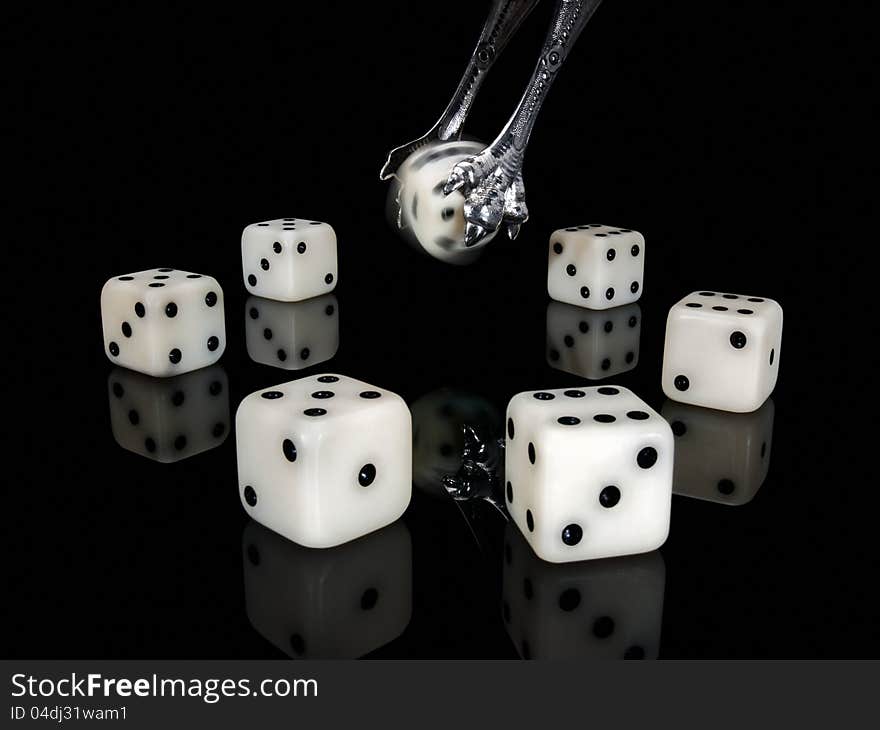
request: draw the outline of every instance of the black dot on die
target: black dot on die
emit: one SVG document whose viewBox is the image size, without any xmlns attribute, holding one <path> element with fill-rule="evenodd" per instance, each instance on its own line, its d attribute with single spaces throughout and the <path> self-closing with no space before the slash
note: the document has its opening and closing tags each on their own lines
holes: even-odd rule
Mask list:
<svg viewBox="0 0 880 730">
<path fill-rule="evenodd" d="M 578 524 L 572 523 L 563 528 L 561 535 L 562 542 L 568 546 L 575 546 L 580 542 L 583 536 L 583 530 Z"/>
<path fill-rule="evenodd" d="M 613 326 L 614 328 L 613 322 L 609 320 L 610 321 L 606 321 L 603 328 L 606 333 L 611 333 L 613 330 Z"/>
<path fill-rule="evenodd" d="M 176 407 L 180 407 L 185 401 L 185 392 L 178 390 L 172 396 L 171 400 L 172 404 Z"/>
<path fill-rule="evenodd" d="M 754 314 L 754 311 L 749 309 L 738 309 L 737 312 L 744 315 L 750 315 Z"/>
<path fill-rule="evenodd" d="M 755 297 L 751 297 L 753 298 L 748 298 L 748 300 L 747 301 L 755 303 L 760 303 L 765 301 L 764 299 Z"/>
<path fill-rule="evenodd" d="M 257 503 L 257 495 L 253 487 L 247 484 L 244 489 L 244 497 L 245 501 L 249 506 L 254 507 Z"/>
<path fill-rule="evenodd" d="M 277 241 L 273 243 L 273 250 L 276 254 L 280 254 L 282 252 L 283 248 L 281 243 Z"/>
<path fill-rule="evenodd" d="M 328 412 L 322 408 L 310 408 L 303 411 L 304 415 L 311 417 L 319 417 L 324 415 Z"/>
<path fill-rule="evenodd" d="M 533 396 L 535 399 L 547 401 L 552 400 L 556 397 L 554 394 L 546 392 L 536 392 Z"/>
<path fill-rule="evenodd" d="M 151 288 L 160 288 L 165 286 L 165 284 L 161 282 L 154 282 L 147 285 Z"/>
<path fill-rule="evenodd" d="M 173 348 L 169 353 L 169 361 L 173 364 L 177 364 L 181 362 L 182 356 L 182 352 L 177 348 Z"/>
<path fill-rule="evenodd" d="M 610 637 L 614 633 L 615 625 L 613 619 L 607 616 L 603 616 L 596 619 L 593 625 L 592 630 L 593 634 L 596 638 L 603 639 Z"/>
<path fill-rule="evenodd" d="M 691 302 L 686 304 L 687 307 L 692 308 L 702 308 L 703 305 L 699 303 L 695 302 Z"/>
<path fill-rule="evenodd" d="M 312 393 L 311 396 L 312 398 L 321 399 L 327 399 L 331 398 L 335 396 L 335 392 L 329 391 L 324 390 L 322 391 L 317 391 Z"/>
<path fill-rule="evenodd" d="M 769 364 L 772 365 L 774 361 L 775 355 L 775 348 L 771 350 L 769 358 Z"/>
<path fill-rule="evenodd" d="M 166 317 L 172 318 L 176 317 L 178 311 L 178 307 L 175 302 L 171 302 L 166 305 L 165 311 Z"/>
<path fill-rule="evenodd" d="M 616 388 L 607 386 L 602 387 L 598 388 L 597 392 L 602 395 L 610 396 L 619 394 L 620 391 Z"/>
<path fill-rule="evenodd" d="M 225 424 L 221 423 L 216 423 L 212 430 L 212 434 L 214 438 L 220 438 L 225 432 L 226 428 Z"/>
<path fill-rule="evenodd" d="M 161 268 L 157 270 L 161 273 L 168 273 L 173 271 L 173 269 L 169 268 Z"/>
<path fill-rule="evenodd" d="M 633 257 L 637 257 L 639 255 L 640 251 L 640 247 L 637 245 L 633 245 L 630 252 Z"/>
<path fill-rule="evenodd" d="M 264 271 L 268 271 L 270 267 L 270 264 L 268 260 L 264 258 L 262 258 L 260 262 L 260 266 Z"/>
<path fill-rule="evenodd" d="M 630 364 L 634 361 L 635 357 L 635 356 L 634 352 L 630 351 L 628 351 L 625 356 L 625 363 Z"/>
<path fill-rule="evenodd" d="M 704 292 L 699 292 L 699 296 L 711 297 L 715 296 L 715 292 L 702 291 Z"/>
<path fill-rule="evenodd" d="M 637 462 L 640 468 L 647 469 L 653 467 L 658 459 L 658 455 L 656 449 L 652 447 L 645 447 L 638 452 L 637 457 Z"/>
<path fill-rule="evenodd" d="M 557 242 L 556 241 L 553 245 L 553 249 L 554 253 L 559 254 L 563 253 L 563 247 L 561 243 Z"/>
<path fill-rule="evenodd" d="M 249 275 L 247 280 L 250 286 L 256 286 L 257 282 L 257 279 L 255 275 L 251 274 L 252 275 Z"/>
<path fill-rule="evenodd" d="M 590 328 L 589 323 L 585 321 L 580 321 L 579 324 L 579 331 L 584 334 L 588 333 Z"/>
<path fill-rule="evenodd" d="M 335 312 L 335 308 L 333 304 L 327 306 L 325 309 L 325 315 L 328 316 L 332 316 Z"/>
<path fill-rule="evenodd" d="M 586 396 L 585 392 L 581 390 L 567 390 L 563 392 L 565 396 L 573 398 L 581 398 Z"/>
<path fill-rule="evenodd" d="M 511 482 L 507 480 L 506 487 L 506 491 L 507 501 L 512 504 L 513 501 L 513 490 Z"/>
<path fill-rule="evenodd" d="M 527 450 L 529 460 L 531 464 L 535 464 L 536 460 L 536 453 L 534 445 L 532 442 L 529 442 Z"/>
<path fill-rule="evenodd" d="M 259 318 L 259 310 L 255 307 L 251 307 L 249 310 L 249 315 L 252 320 L 255 320 Z"/>
<path fill-rule="evenodd" d="M 638 318 L 634 315 L 628 319 L 628 325 L 630 328 L 634 328 L 638 323 Z"/>
<path fill-rule="evenodd" d="M 527 528 L 530 532 L 534 532 L 534 519 L 531 510 L 527 510 L 526 515 Z"/>
<path fill-rule="evenodd" d="M 289 439 L 284 439 L 282 443 L 282 451 L 286 459 L 290 462 L 295 462 L 297 458 L 297 450 L 295 444 Z"/>
<path fill-rule="evenodd" d="M 153 279 L 158 280 L 165 280 L 169 279 L 169 277 L 165 275 L 157 275 L 153 277 Z"/>
<path fill-rule="evenodd" d="M 512 418 L 508 418 L 507 423 L 507 431 L 509 439 L 513 440 L 515 433 L 515 427 Z"/>
<path fill-rule="evenodd" d="M 362 467 L 358 475 L 358 482 L 363 487 L 367 487 L 374 482 L 376 475 L 376 468 L 373 464 L 369 463 Z"/>
<path fill-rule="evenodd" d="M 305 242 L 300 242 L 297 246 L 297 250 L 299 254 L 303 254 L 307 251 L 307 246 Z"/>
<path fill-rule="evenodd" d="M 339 381 L 339 377 L 331 375 L 325 375 L 317 378 L 318 382 L 325 383 L 333 383 Z"/>
<path fill-rule="evenodd" d="M 734 492 L 735 488 L 734 482 L 729 479 L 725 478 L 720 480 L 717 484 L 717 488 L 719 492 L 723 495 L 728 496 Z"/>
<path fill-rule="evenodd" d="M 740 298 L 736 295 L 729 294 L 726 294 L 722 295 L 724 299 L 734 300 Z"/>
<path fill-rule="evenodd" d="M 216 396 L 220 394 L 223 390 L 223 385 L 218 381 L 213 381 L 209 386 L 209 392 L 211 396 Z"/>
<path fill-rule="evenodd" d="M 134 309 L 136 314 L 139 318 L 143 318 L 145 315 L 145 307 L 141 302 L 137 302 Z"/>
<path fill-rule="evenodd" d="M 581 293 L 582 298 L 589 298 L 590 294 L 590 290 L 587 286 L 583 286 L 580 290 L 580 295 Z"/>
<path fill-rule="evenodd" d="M 218 296 L 215 292 L 211 291 L 206 294 L 205 298 L 205 302 L 208 307 L 212 307 L 215 306 L 218 300 Z"/>
<path fill-rule="evenodd" d="M 604 371 L 605 371 L 609 370 L 611 366 L 611 362 L 610 359 L 606 358 L 602 360 L 600 364 L 600 368 Z"/>
<path fill-rule="evenodd" d="M 686 426 L 683 422 L 676 420 L 670 424 L 672 431 L 675 437 L 680 437 L 686 434 L 687 430 Z"/>
<path fill-rule="evenodd" d="M 762 459 L 765 457 L 767 448 L 767 443 L 763 441 L 761 447 L 760 452 L 760 456 Z"/>
<path fill-rule="evenodd" d="M 689 379 L 684 375 L 679 375 L 674 378 L 673 384 L 675 388 L 679 391 L 684 391 L 688 390 L 689 386 Z"/>
<path fill-rule="evenodd" d="M 272 339 L 273 337 L 273 333 L 271 329 L 269 328 L 264 328 L 263 332 L 263 336 L 267 341 Z"/>
<path fill-rule="evenodd" d="M 730 336 L 730 342 L 732 346 L 736 349 L 740 349 L 744 348 L 747 342 L 746 336 L 743 332 L 739 331 L 734 331 Z"/>
<path fill-rule="evenodd" d="M 324 279 L 326 284 L 328 284 L 328 285 L 332 283 L 334 279 L 334 277 L 332 273 L 328 273 L 325 277 Z"/>
<path fill-rule="evenodd" d="M 560 354 L 558 350 L 551 348 L 548 353 L 549 359 L 554 362 L 558 361 L 560 358 Z"/>
<path fill-rule="evenodd" d="M 186 447 L 187 443 L 187 439 L 185 435 L 180 435 L 175 438 L 174 443 L 174 448 L 178 451 L 182 451 Z"/>
<path fill-rule="evenodd" d="M 132 328 L 128 322 L 123 322 L 121 326 L 121 330 L 123 335 L 127 338 L 131 337 L 132 333 Z"/>
<path fill-rule="evenodd" d="M 128 418 L 129 422 L 133 425 L 138 425 L 140 420 L 139 413 L 133 409 L 128 412 Z"/>
<path fill-rule="evenodd" d="M 210 336 L 207 341 L 207 347 L 209 351 L 213 352 L 217 350 L 219 346 L 219 338 L 215 336 Z"/>
<path fill-rule="evenodd" d="M 381 397 L 381 393 L 377 391 L 370 390 L 359 393 L 359 397 L 366 399 L 376 399 Z"/>
<path fill-rule="evenodd" d="M 636 294 L 639 290 L 640 286 L 638 282 L 637 281 L 633 281 L 630 286 L 631 293 Z"/>
<path fill-rule="evenodd" d="M 577 588 L 568 588 L 560 594 L 558 602 L 559 608 L 563 611 L 570 612 L 576 609 L 579 605 L 581 601 L 581 595 Z"/>
<path fill-rule="evenodd" d="M 649 414 L 643 411 L 634 410 L 626 413 L 627 417 L 633 420 L 646 420 L 649 418 Z"/>
<path fill-rule="evenodd" d="M 198 274 L 189 274 L 185 277 L 188 279 L 197 279 L 202 278 L 202 275 Z"/>
<path fill-rule="evenodd" d="M 611 508 L 618 504 L 621 495 L 618 487 L 611 485 L 602 488 L 599 497 L 599 501 L 602 507 L 607 508 Z"/>
<path fill-rule="evenodd" d="M 149 453 L 155 453 L 157 447 L 155 441 L 150 436 L 145 439 L 144 445 L 146 449 Z"/>
<path fill-rule="evenodd" d="M 714 306 L 711 308 L 715 311 L 728 311 L 728 307 L 722 306 Z"/>
<path fill-rule="evenodd" d="M 119 355 L 120 349 L 116 342 L 109 342 L 108 349 L 111 355 L 115 357 Z"/>
<path fill-rule="evenodd" d="M 572 416 L 562 416 L 557 419 L 557 422 L 561 425 L 571 426 L 580 424 L 581 422 L 579 418 Z"/>
<path fill-rule="evenodd" d="M 568 275 L 572 277 L 576 275 L 577 271 L 576 267 L 574 265 L 570 264 L 566 267 L 566 271 Z"/>
<path fill-rule="evenodd" d="M 286 351 L 282 348 L 279 348 L 276 353 L 277 358 L 281 362 L 285 362 L 287 359 L 287 355 Z"/>
<path fill-rule="evenodd" d="M 122 276 L 117 278 L 120 281 L 131 281 L 135 278 L 131 276 Z"/>
<path fill-rule="evenodd" d="M 307 360 L 310 356 L 310 352 L 309 348 L 303 348 L 300 353 L 300 357 L 303 361 Z"/>
<path fill-rule="evenodd" d="M 607 251 L 606 256 L 608 261 L 613 261 L 616 257 L 616 250 L 612 248 Z"/>
<path fill-rule="evenodd" d="M 114 395 L 118 398 L 122 398 L 126 392 L 123 387 L 119 382 L 114 382 L 112 386 L 112 391 Z"/>
<path fill-rule="evenodd" d="M 616 421 L 616 419 L 613 415 L 607 414 L 598 414 L 593 417 L 594 421 L 601 423 L 611 423 Z"/>
<path fill-rule="evenodd" d="M 610 287 L 606 290 L 605 295 L 606 299 L 609 300 L 613 299 L 615 294 L 615 290 L 611 287 Z"/>
<path fill-rule="evenodd" d="M 279 391 L 268 391 L 261 394 L 261 398 L 272 400 L 281 398 L 285 395 Z"/>
<path fill-rule="evenodd" d="M 377 604 L 379 597 L 378 591 L 376 589 L 371 587 L 364 591 L 360 600 L 360 606 L 362 610 L 372 610 Z"/>
</svg>

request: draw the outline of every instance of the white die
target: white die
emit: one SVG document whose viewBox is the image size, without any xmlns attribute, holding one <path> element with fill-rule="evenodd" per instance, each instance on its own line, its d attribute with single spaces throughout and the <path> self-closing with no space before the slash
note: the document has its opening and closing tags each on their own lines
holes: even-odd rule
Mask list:
<svg viewBox="0 0 880 730">
<path fill-rule="evenodd" d="M 662 376 L 662 388 L 667 397 L 678 402 L 733 412 L 750 412 L 760 407 L 774 389 L 779 369 L 783 316 L 782 307 L 772 299 L 703 291 L 689 294 L 672 307 L 667 319 Z"/>
<path fill-rule="evenodd" d="M 412 239 L 412 243 L 434 257 L 452 264 L 468 264 L 478 255 L 478 251 L 495 237 L 495 232 L 490 233 L 476 246 L 467 249 L 464 244 L 465 223 L 464 210 L 465 197 L 458 190 L 444 196 L 443 188 L 453 167 L 459 162 L 482 151 L 485 147 L 473 141 L 452 141 L 429 145 L 411 154 L 400 167 L 396 174 L 399 182 L 390 208 L 398 220 L 391 223 Z"/>
<path fill-rule="evenodd" d="M 669 530 L 673 461 L 673 435 L 667 423 L 635 394 L 619 386 L 522 392 L 512 398 L 507 408 L 506 501 L 511 516 L 538 556 L 550 562 L 564 562 L 624 555 L 650 551 L 663 545 Z"/>
<path fill-rule="evenodd" d="M 559 302 L 549 302 L 547 312 L 547 361 L 551 367 L 592 380 L 597 380 L 617 375 L 634 369 L 638 363 L 641 326 L 641 309 L 637 303 L 602 311 L 594 311 Z"/>
<path fill-rule="evenodd" d="M 765 480 L 769 469 L 774 415 L 773 399 L 769 399 L 757 410 L 750 413 L 731 413 L 682 404 L 669 400 L 663 405 L 662 414 L 669 424 L 675 437 L 674 494 L 734 506 L 746 504 L 752 500 Z"/>
<path fill-rule="evenodd" d="M 660 552 L 604 560 L 559 564 L 551 564 L 538 559 L 515 527 L 508 525 L 505 534 L 502 589 L 502 619 L 513 644 L 524 659 L 655 659 L 659 653 L 665 588 L 665 565 Z"/>
<path fill-rule="evenodd" d="M 101 292 L 101 308 L 105 351 L 113 363 L 150 375 L 160 377 L 178 375 L 213 364 L 220 358 L 226 347 L 223 291 L 216 280 L 209 276 L 167 268 L 159 268 L 116 277 L 106 282 Z"/>
<path fill-rule="evenodd" d="M 299 370 L 327 361 L 336 354 L 339 344 L 339 305 L 335 295 L 329 294 L 301 302 L 282 302 L 256 297 L 248 297 L 245 308 L 246 349 L 250 358 L 256 362 L 287 370 Z"/>
<path fill-rule="evenodd" d="M 412 435 L 410 411 L 398 395 L 347 377 L 327 374 L 300 379 L 251 394 L 242 401 L 236 414 L 236 431 L 240 496 L 246 511 L 255 520 L 295 542 L 308 547 L 331 547 L 381 528 L 400 517 L 410 501 L 412 486 Z"/>
<path fill-rule="evenodd" d="M 554 231 L 549 241 L 548 294 L 555 300 L 591 309 L 602 310 L 635 302 L 642 295 L 644 272 L 645 238 L 637 231 L 598 224 L 589 224 Z"/>
<path fill-rule="evenodd" d="M 355 659 L 377 649 L 399 636 L 409 623 L 412 611 L 412 549 L 409 531 L 401 520 L 354 542 L 326 550 L 313 550 L 296 545 L 253 521 L 249 521 L 242 536 L 246 613 L 254 629 L 270 642 L 291 657 L 301 659 Z"/>
<path fill-rule="evenodd" d="M 241 244 L 243 274 L 246 288 L 253 295 L 281 301 L 298 301 L 331 292 L 336 286 L 338 277 L 337 264 L 337 239 L 333 228 L 327 223 L 295 218 L 284 218 L 247 225 L 243 232 Z"/>
<path fill-rule="evenodd" d="M 121 368 L 114 368 L 108 380 L 111 426 L 114 439 L 123 448 L 151 459 L 166 463 L 174 462 L 217 447 L 224 442 L 229 432 L 229 401 L 227 376 L 221 366 L 214 366 L 172 378 L 157 379 Z"/>
</svg>

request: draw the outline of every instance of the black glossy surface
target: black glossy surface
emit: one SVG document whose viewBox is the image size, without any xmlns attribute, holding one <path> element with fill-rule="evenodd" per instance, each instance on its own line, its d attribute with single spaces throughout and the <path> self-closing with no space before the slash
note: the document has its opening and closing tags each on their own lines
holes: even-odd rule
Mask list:
<svg viewBox="0 0 880 730">
<path fill-rule="evenodd" d="M 762 9 L 760 23 L 708 3 L 691 10 L 607 1 L 597 12 L 545 104 L 526 159 L 525 180 L 532 217 L 514 244 L 498 238 L 475 266 L 459 270 L 418 255 L 389 232 L 383 216 L 385 188 L 376 177 L 388 149 L 427 130 L 453 89 L 479 29 L 459 20 L 468 4 L 388 3 L 347 19 L 343 3 L 289 4 L 277 8 L 145 15 L 114 8 L 96 17 L 18 18 L 13 29 L 27 50 L 28 96 L 50 165 L 30 151 L 24 184 L 32 202 L 27 236 L 10 241 L 6 292 L 15 301 L 6 383 L 23 404 L 6 412 L 6 653 L 34 657 L 283 657 L 286 653 L 260 636 L 247 619 L 243 576 L 249 553 L 241 538 L 248 522 L 237 495 L 234 433 L 218 448 L 176 463 L 158 463 L 119 448 L 110 434 L 107 379 L 111 366 L 101 348 L 98 293 L 107 277 L 158 265 L 213 274 L 225 289 L 228 347 L 220 363 L 228 376 L 232 409 L 247 393 L 305 374 L 338 371 L 398 392 L 410 402 L 445 385 L 479 395 L 503 413 L 508 397 L 522 389 L 587 386 L 587 382 L 547 366 L 545 336 L 547 244 L 551 229 L 597 220 L 642 231 L 647 240 L 639 365 L 611 382 L 630 387 L 658 411 L 665 312 L 685 293 L 703 288 L 776 298 L 786 311 L 769 478 L 751 502 L 736 508 L 674 496 L 671 537 L 661 550 L 666 569 L 660 657 L 877 656 L 876 472 L 856 464 L 865 449 L 851 434 L 849 414 L 865 407 L 864 372 L 853 372 L 871 348 L 849 337 L 852 315 L 834 301 L 864 285 L 865 266 L 831 245 L 842 223 L 824 220 L 804 100 L 820 96 L 791 57 L 799 11 Z M 469 507 L 470 528 L 455 504 L 418 493 L 404 519 L 412 544 L 412 617 L 401 635 L 369 654 L 375 657 L 515 657 L 524 652 L 505 633 L 501 593 L 503 522 L 492 507 Z M 340 349 L 333 361 L 292 374 L 250 362 L 244 347 L 245 299 L 239 260 L 240 229 L 252 221 L 289 215 L 328 220 L 339 234 Z M 496 66 L 475 108 L 469 130 L 487 139 L 505 122 L 529 74 L 550 14 L 540 7 Z M 372 585 L 357 592 L 360 609 L 374 610 L 383 604 Z M 584 616 L 583 632 L 608 633 L 609 623 Z M 292 653 L 308 645 L 309 636 L 292 634 Z"/>
</svg>

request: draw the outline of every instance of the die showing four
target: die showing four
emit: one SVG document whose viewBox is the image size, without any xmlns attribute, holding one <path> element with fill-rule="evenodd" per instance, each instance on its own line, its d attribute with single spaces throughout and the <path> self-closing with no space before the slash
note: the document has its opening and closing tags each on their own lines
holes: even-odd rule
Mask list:
<svg viewBox="0 0 880 730">
<path fill-rule="evenodd" d="M 643 286 L 645 250 L 645 237 L 637 231 L 594 223 L 554 231 L 550 238 L 548 269 L 548 293 L 554 300 L 594 310 L 603 310 L 635 302 L 640 298 Z"/>
<path fill-rule="evenodd" d="M 671 308 L 667 318 L 662 375 L 662 388 L 668 398 L 683 403 L 738 413 L 755 411 L 765 402 L 774 388 L 778 377 L 783 319 L 782 307 L 773 299 L 704 290 L 689 294 Z"/>
<path fill-rule="evenodd" d="M 101 309 L 105 351 L 114 363 L 152 376 L 163 377 L 178 375 L 214 364 L 224 352 L 226 344 L 223 293 L 217 281 L 209 276 L 167 268 L 160 268 L 114 277 L 107 281 L 101 292 Z"/>
</svg>

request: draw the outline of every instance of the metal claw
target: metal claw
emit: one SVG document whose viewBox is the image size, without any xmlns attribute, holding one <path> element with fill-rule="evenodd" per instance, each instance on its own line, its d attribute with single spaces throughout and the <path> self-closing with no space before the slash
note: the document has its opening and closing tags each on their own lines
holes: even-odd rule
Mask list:
<svg viewBox="0 0 880 730">
<path fill-rule="evenodd" d="M 469 221 L 466 222 L 464 240 L 466 247 L 472 247 L 481 241 L 489 233 L 486 229 L 479 225 Z"/>
</svg>

